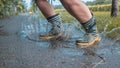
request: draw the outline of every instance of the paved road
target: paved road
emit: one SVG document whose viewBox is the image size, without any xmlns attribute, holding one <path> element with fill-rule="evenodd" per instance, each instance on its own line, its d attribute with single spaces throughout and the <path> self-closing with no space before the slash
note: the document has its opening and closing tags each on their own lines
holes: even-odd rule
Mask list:
<svg viewBox="0 0 120 68">
<path fill-rule="evenodd" d="M 35 42 L 27 40 L 21 40 L 19 36 L 19 31 L 21 27 L 21 24 L 26 23 L 26 19 L 28 19 L 29 15 L 25 14 L 20 14 L 22 15 L 15 16 L 0 20 L 0 26 L 4 26 L 0 28 L 0 68 L 118 68 L 120 67 L 119 63 L 120 65 L 120 44 L 114 42 L 114 40 L 108 40 L 108 39 L 103 37 L 101 42 L 99 46 L 95 45 L 94 47 L 84 48 L 76 47 L 74 40 L 73 42 L 54 41 L 40 42 Z M 31 20 L 28 21 L 31 22 Z"/>
</svg>

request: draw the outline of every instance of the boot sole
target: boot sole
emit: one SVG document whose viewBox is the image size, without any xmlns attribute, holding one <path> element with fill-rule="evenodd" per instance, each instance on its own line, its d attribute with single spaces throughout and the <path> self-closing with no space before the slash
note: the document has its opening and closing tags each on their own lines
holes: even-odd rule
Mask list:
<svg viewBox="0 0 120 68">
<path fill-rule="evenodd" d="M 88 42 L 84 43 L 80 42 L 76 42 L 77 47 L 78 46 L 87 47 L 95 44 L 100 42 L 101 38 L 100 40 L 100 37 L 96 36 L 98 37 L 93 38 L 95 39 L 91 41 L 87 43 Z"/>
<path fill-rule="evenodd" d="M 57 34 L 59 35 L 49 36 L 41 36 L 38 38 L 46 40 L 59 38 L 59 37 L 63 35 L 61 34 Z"/>
</svg>

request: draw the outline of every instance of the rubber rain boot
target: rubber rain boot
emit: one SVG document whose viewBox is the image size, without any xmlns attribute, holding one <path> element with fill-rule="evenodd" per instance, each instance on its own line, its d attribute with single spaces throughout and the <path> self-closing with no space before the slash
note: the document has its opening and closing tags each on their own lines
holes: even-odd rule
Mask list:
<svg viewBox="0 0 120 68">
<path fill-rule="evenodd" d="M 83 27 L 86 33 L 83 37 L 77 40 L 76 41 L 76 45 L 86 47 L 93 45 L 96 43 L 98 43 L 101 39 L 98 33 L 98 30 L 97 30 L 95 18 L 92 16 L 92 18 L 88 21 L 87 22 L 82 24 Z"/>
</svg>

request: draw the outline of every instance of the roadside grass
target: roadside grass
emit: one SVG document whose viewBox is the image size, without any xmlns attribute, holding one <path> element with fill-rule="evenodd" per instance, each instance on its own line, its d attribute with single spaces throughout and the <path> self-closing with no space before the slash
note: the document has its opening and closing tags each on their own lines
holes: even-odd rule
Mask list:
<svg viewBox="0 0 120 68">
<path fill-rule="evenodd" d="M 115 18 L 116 17 L 111 17 L 110 14 L 110 12 L 93 12 L 95 16 L 97 23 L 97 25 L 99 32 L 103 32 L 104 31 L 108 32 L 115 28 L 120 27 L 120 23 L 119 25 L 120 21 L 120 14 L 119 16 Z"/>
<path fill-rule="evenodd" d="M 95 18 L 96 16 L 97 25 L 99 32 L 106 34 L 106 38 L 107 37 L 111 39 L 119 39 L 120 41 L 120 15 L 117 17 L 112 17 L 110 16 L 110 12 L 94 12 Z"/>
</svg>

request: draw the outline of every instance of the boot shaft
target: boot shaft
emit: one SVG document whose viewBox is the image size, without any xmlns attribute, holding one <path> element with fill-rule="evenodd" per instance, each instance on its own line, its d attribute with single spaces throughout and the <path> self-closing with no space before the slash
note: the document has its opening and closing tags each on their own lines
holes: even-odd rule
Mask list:
<svg viewBox="0 0 120 68">
<path fill-rule="evenodd" d="M 52 27 L 59 27 L 60 28 L 62 23 L 61 18 L 62 17 L 58 14 L 57 14 L 55 15 L 54 15 L 50 17 L 47 18 L 48 22 L 52 24 Z"/>
<path fill-rule="evenodd" d="M 96 21 L 93 15 L 92 18 L 88 21 L 84 23 L 82 23 L 82 25 L 86 33 L 97 33 L 98 32 L 97 29 L 96 25 Z"/>
</svg>

